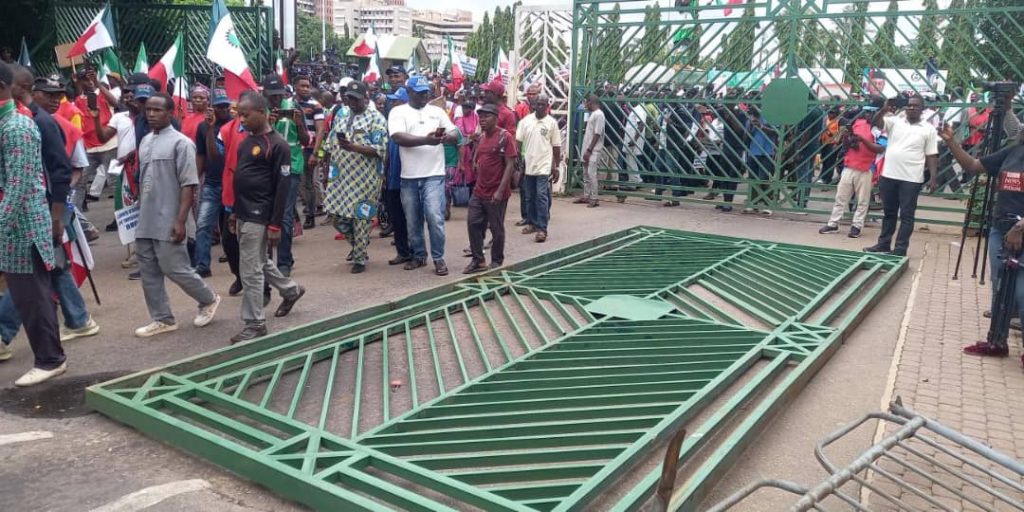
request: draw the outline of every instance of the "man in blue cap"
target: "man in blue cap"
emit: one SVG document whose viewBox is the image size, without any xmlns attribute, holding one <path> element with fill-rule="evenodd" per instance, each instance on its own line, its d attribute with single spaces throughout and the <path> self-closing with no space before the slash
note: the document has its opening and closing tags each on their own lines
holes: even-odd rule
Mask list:
<svg viewBox="0 0 1024 512">
<path fill-rule="evenodd" d="M 397 256 L 389 261 L 389 265 L 399 265 L 409 262 L 412 258 L 411 250 L 409 246 L 407 225 L 401 199 L 401 160 L 399 147 L 395 141 L 389 138 L 385 163 L 385 185 L 384 204 L 394 237 Z M 403 86 L 393 93 L 386 96 L 390 105 L 397 106 L 408 103 L 409 97 L 407 91 Z"/>
<path fill-rule="evenodd" d="M 405 270 L 412 270 L 426 265 L 426 250 L 423 228 L 425 222 L 429 231 L 431 255 L 437 275 L 443 276 L 449 273 L 444 257 L 445 235 L 444 231 L 445 197 L 445 163 L 443 145 L 457 143 L 456 128 L 443 109 L 427 104 L 430 99 L 431 88 L 428 80 L 422 76 L 416 76 L 406 81 L 409 103 L 392 108 L 388 119 L 389 133 L 398 145 L 402 163 L 401 174 L 401 200 L 406 216 L 410 246 L 413 259 L 405 264 Z"/>
</svg>

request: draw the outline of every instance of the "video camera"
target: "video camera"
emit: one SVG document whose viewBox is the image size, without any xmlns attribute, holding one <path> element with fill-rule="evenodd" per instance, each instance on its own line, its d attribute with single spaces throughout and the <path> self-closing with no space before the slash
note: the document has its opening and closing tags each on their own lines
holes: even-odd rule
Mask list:
<svg viewBox="0 0 1024 512">
<path fill-rule="evenodd" d="M 1010 93 L 1015 93 L 1019 91 L 1020 87 L 1020 83 L 1007 81 L 1002 81 L 996 82 L 990 81 L 988 82 L 983 82 L 982 87 L 984 91 L 994 93 L 1000 95 L 1004 95 Z"/>
</svg>

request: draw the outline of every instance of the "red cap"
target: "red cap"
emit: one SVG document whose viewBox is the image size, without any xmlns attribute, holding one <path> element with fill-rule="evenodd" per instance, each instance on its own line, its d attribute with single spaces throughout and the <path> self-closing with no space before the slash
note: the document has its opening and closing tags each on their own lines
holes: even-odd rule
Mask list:
<svg viewBox="0 0 1024 512">
<path fill-rule="evenodd" d="M 482 86 L 481 90 L 491 92 L 499 96 L 503 96 L 505 93 L 505 87 L 503 83 L 500 79 L 496 79 Z"/>
</svg>

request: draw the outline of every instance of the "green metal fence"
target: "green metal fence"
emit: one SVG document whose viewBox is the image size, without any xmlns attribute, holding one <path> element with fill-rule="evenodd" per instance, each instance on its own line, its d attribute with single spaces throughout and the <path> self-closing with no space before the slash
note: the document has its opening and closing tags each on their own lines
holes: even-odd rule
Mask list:
<svg viewBox="0 0 1024 512">
<path fill-rule="evenodd" d="M 190 5 L 142 5 L 114 0 L 112 4 L 112 17 L 115 25 L 116 51 L 123 66 L 129 69 L 133 66 L 141 43 L 145 43 L 150 64 L 154 64 L 173 43 L 179 30 L 185 34 L 186 73 L 192 78 L 208 79 L 217 73 L 215 65 L 206 58 L 211 11 L 210 6 Z M 250 66 L 255 76 L 272 68 L 273 14 L 271 7 L 235 7 L 229 9 L 238 35 Z M 55 6 L 56 29 L 54 33 L 56 44 L 74 42 L 102 8 L 104 4 L 59 2 Z"/>
<path fill-rule="evenodd" d="M 601 184 L 608 194 L 666 200 L 668 206 L 691 200 L 727 206 L 723 195 L 738 187 L 735 206 L 822 214 L 831 211 L 842 166 L 843 145 L 824 135 L 830 110 L 838 111 L 837 119 L 853 118 L 870 95 L 915 91 L 925 96 L 928 106 L 925 116 L 933 124 L 952 123 L 966 140 L 971 122 L 982 125 L 984 111 L 989 105 L 981 85 L 988 80 L 1024 80 L 1024 3 L 1016 0 L 953 0 L 940 11 L 937 1 L 905 2 L 882 0 L 753 0 L 734 4 L 726 0 L 699 1 L 583 0 L 574 3 L 573 60 L 573 143 L 571 185 L 579 188 L 582 178 L 580 147 L 586 115 L 579 107 L 587 93 L 597 91 L 608 123 L 607 150 L 600 164 Z M 917 219 L 937 224 L 961 224 L 971 177 L 964 175 L 940 142 L 938 190 L 921 198 Z M 760 114 L 771 129 L 771 149 L 763 158 L 751 159 L 752 119 Z M 813 98 L 781 101 L 773 96 L 771 82 L 784 83 L 802 84 Z M 783 122 L 774 122 L 783 112 L 797 115 Z"/>
<path fill-rule="evenodd" d="M 402 300 L 328 319 L 92 387 L 87 392 L 87 403 L 105 414 L 319 510 L 471 510 L 502 511 L 637 510 L 651 498 L 663 456 L 660 446 L 684 424 L 696 424 L 679 454 L 689 472 L 680 502 L 695 507 L 774 414 L 796 395 L 906 267 L 906 259 L 642 227 L 636 227 L 534 258 L 509 268 L 419 293 Z"/>
</svg>

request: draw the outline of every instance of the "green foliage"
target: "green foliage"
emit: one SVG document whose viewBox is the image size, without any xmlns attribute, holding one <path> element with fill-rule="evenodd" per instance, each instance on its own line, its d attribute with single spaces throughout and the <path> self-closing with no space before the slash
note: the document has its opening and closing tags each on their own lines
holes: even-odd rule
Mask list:
<svg viewBox="0 0 1024 512">
<path fill-rule="evenodd" d="M 756 35 L 756 24 L 754 20 L 754 8 L 747 6 L 737 26 L 722 40 L 722 50 L 715 62 L 716 69 L 735 71 L 748 71 L 752 69 L 753 52 Z"/>
<path fill-rule="evenodd" d="M 1021 33 L 1024 26 L 1024 12 L 1006 13 L 996 15 L 986 14 L 978 22 L 978 32 L 984 37 L 978 48 L 978 53 L 986 56 L 991 64 L 981 66 L 985 71 L 986 78 L 990 80 L 1005 80 L 1024 81 L 1024 38 Z M 1020 7 L 1020 0 L 977 0 L 978 6 L 994 8 Z"/>
<path fill-rule="evenodd" d="M 924 10 L 930 13 L 921 18 L 916 37 L 912 48 L 911 59 L 915 64 L 920 65 L 932 57 L 937 57 L 939 53 L 939 24 L 941 11 L 939 10 L 937 0 L 924 0 L 923 4 Z"/>
<path fill-rule="evenodd" d="M 297 13 L 296 47 L 300 60 L 305 60 L 310 58 L 311 53 L 318 56 L 321 52 L 321 41 L 322 23 L 320 19 L 314 16 L 303 13 Z M 343 56 L 351 46 L 354 40 L 338 34 L 333 30 L 332 26 L 328 24 L 326 35 L 326 48 L 334 48 L 339 56 Z"/>
<path fill-rule="evenodd" d="M 467 45 L 466 56 L 478 59 L 477 70 L 474 78 L 478 80 L 485 80 L 490 70 L 494 65 L 498 56 L 499 49 L 503 49 L 508 54 L 514 49 L 515 23 L 514 9 L 522 3 L 517 1 L 513 6 L 496 7 L 494 13 L 485 12 L 483 20 L 474 33 L 467 37 Z"/>
<path fill-rule="evenodd" d="M 661 11 L 654 5 L 645 6 L 644 25 L 644 32 L 640 40 L 640 50 L 636 58 L 635 64 L 643 65 L 649 62 L 655 62 L 659 64 L 664 64 L 668 53 L 668 42 L 669 38 L 668 27 L 661 24 Z"/>
<path fill-rule="evenodd" d="M 971 73 L 971 63 L 974 59 L 974 48 L 975 28 L 969 16 L 960 14 L 949 15 L 949 22 L 944 32 L 944 37 L 938 60 L 940 68 L 949 70 L 947 81 L 948 87 L 962 87 L 966 89 L 972 82 Z M 961 9 L 968 6 L 966 0 L 951 0 L 950 9 Z"/>
<path fill-rule="evenodd" d="M 895 43 L 896 27 L 899 8 L 897 0 L 890 0 L 885 19 L 873 41 L 868 41 L 868 56 L 870 61 L 876 63 L 875 67 L 884 67 L 899 68 L 904 64 L 901 53 Z"/>
</svg>

